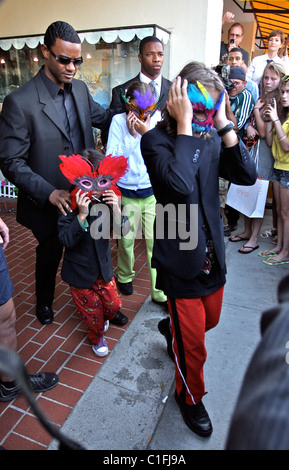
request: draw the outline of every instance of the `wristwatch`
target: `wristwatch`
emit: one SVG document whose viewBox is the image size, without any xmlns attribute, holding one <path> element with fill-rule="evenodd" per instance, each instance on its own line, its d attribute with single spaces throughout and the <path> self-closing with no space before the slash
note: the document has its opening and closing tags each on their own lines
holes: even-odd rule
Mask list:
<svg viewBox="0 0 289 470">
<path fill-rule="evenodd" d="M 235 128 L 235 126 L 233 122 L 231 120 L 226 126 L 219 130 L 217 132 L 220 137 L 222 137 L 233 129 Z"/>
</svg>

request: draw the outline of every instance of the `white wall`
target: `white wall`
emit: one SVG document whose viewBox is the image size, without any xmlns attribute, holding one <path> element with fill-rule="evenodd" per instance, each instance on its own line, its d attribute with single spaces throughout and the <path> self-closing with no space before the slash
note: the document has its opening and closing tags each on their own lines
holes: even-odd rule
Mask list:
<svg viewBox="0 0 289 470">
<path fill-rule="evenodd" d="M 186 63 L 192 60 L 204 61 L 207 65 L 214 65 L 218 63 L 221 34 L 221 23 L 223 4 L 223 0 L 151 0 L 130 2 L 131 0 L 77 0 L 4 0 L 0 5 L 1 29 L 0 37 L 23 36 L 36 34 L 42 35 L 50 23 L 57 20 L 68 21 L 77 31 L 84 30 L 120 27 L 136 25 L 157 24 L 171 32 L 170 63 L 170 78 L 174 77 Z"/>
</svg>

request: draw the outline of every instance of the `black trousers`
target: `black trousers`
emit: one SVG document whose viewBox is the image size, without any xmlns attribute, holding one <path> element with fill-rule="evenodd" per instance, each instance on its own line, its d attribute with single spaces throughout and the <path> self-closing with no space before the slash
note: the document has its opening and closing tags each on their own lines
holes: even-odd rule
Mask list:
<svg viewBox="0 0 289 470">
<path fill-rule="evenodd" d="M 33 231 L 33 233 L 39 244 L 36 249 L 36 268 L 35 272 L 36 290 L 36 300 L 38 306 L 52 306 L 54 298 L 57 271 L 62 257 L 63 247 L 58 238 L 58 231 L 45 237 L 39 237 L 37 233 Z"/>
</svg>

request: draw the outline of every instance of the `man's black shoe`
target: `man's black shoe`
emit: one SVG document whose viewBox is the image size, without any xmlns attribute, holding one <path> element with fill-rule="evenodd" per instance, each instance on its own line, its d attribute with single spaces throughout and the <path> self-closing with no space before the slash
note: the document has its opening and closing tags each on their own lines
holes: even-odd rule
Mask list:
<svg viewBox="0 0 289 470">
<path fill-rule="evenodd" d="M 133 293 L 133 287 L 132 282 L 124 283 L 122 283 L 118 282 L 118 287 L 120 291 L 123 295 L 132 295 Z"/>
<path fill-rule="evenodd" d="M 187 426 L 194 432 L 198 435 L 204 437 L 209 437 L 213 430 L 211 421 L 207 412 L 202 402 L 202 401 L 194 405 L 189 405 L 181 401 L 176 392 L 175 393 L 175 399 L 179 407 L 184 421 Z"/>
<path fill-rule="evenodd" d="M 48 306 L 37 306 L 36 309 L 36 316 L 40 323 L 44 325 L 52 323 L 54 319 L 54 314 L 52 308 Z"/>
<path fill-rule="evenodd" d="M 110 323 L 117 325 L 123 326 L 124 325 L 128 322 L 128 317 L 121 313 L 123 312 L 118 311 L 114 317 L 110 320 Z"/>
<path fill-rule="evenodd" d="M 57 375 L 53 373 L 47 373 L 41 372 L 43 373 L 32 374 L 28 374 L 28 380 L 32 389 L 36 393 L 45 392 L 55 387 L 58 383 L 59 379 Z M 0 383 L 0 401 L 5 402 L 10 401 L 18 397 L 21 391 L 20 386 L 16 385 L 12 387 L 6 387 L 4 383 Z"/>
<path fill-rule="evenodd" d="M 170 328 L 170 321 L 169 317 L 167 317 L 159 322 L 158 324 L 158 328 L 160 332 L 163 336 L 165 336 L 167 343 L 167 352 L 171 359 L 174 361 L 174 356 L 172 346 L 172 336 Z"/>
</svg>

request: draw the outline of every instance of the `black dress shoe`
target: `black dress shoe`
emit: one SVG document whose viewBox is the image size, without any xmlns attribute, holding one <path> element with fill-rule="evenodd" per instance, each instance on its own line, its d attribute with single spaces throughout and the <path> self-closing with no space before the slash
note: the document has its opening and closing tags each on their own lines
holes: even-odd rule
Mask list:
<svg viewBox="0 0 289 470">
<path fill-rule="evenodd" d="M 122 326 L 126 324 L 128 321 L 128 317 L 127 317 L 119 311 L 118 311 L 114 317 L 110 320 L 108 321 L 113 324 Z"/>
<path fill-rule="evenodd" d="M 44 325 L 52 323 L 54 319 L 54 314 L 52 308 L 48 306 L 37 306 L 36 309 L 36 316 L 40 323 Z"/>
<path fill-rule="evenodd" d="M 184 421 L 189 428 L 198 435 L 204 437 L 209 437 L 213 430 L 211 421 L 207 412 L 202 402 L 202 401 L 194 405 L 189 405 L 180 400 L 180 399 L 175 391 L 175 399 L 179 407 Z"/>
<path fill-rule="evenodd" d="M 123 295 L 132 295 L 133 293 L 133 287 L 132 282 L 124 283 L 122 283 L 118 282 L 118 287 L 120 291 Z"/>
<path fill-rule="evenodd" d="M 174 356 L 172 348 L 172 336 L 170 328 L 170 321 L 169 317 L 167 317 L 159 322 L 158 324 L 158 328 L 160 332 L 163 336 L 165 336 L 167 343 L 167 352 L 171 359 L 174 361 Z"/>
</svg>

